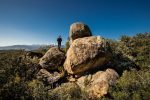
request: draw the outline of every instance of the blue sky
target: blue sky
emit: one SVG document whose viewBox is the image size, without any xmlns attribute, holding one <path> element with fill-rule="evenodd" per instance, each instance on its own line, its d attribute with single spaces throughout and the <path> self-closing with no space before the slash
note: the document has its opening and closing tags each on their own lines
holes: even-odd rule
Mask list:
<svg viewBox="0 0 150 100">
<path fill-rule="evenodd" d="M 58 35 L 62 35 L 63 39 L 63 43 L 65 43 L 69 34 L 69 28 L 72 23 L 77 22 L 82 22 L 88 25 L 91 29 L 93 35 L 99 35 L 108 38 L 115 39 L 119 39 L 120 36 L 125 34 L 131 36 L 137 33 L 142 32 L 150 32 L 150 0 L 0 0 L 0 46 L 12 45 L 21 44 L 45 44 L 56 43 L 56 39 Z"/>
</svg>

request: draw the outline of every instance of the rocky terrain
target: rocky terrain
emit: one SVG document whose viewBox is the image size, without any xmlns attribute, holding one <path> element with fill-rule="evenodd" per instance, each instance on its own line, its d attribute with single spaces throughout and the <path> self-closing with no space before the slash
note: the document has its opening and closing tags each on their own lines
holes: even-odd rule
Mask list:
<svg viewBox="0 0 150 100">
<path fill-rule="evenodd" d="M 114 85 L 116 81 L 119 77 L 118 73 L 115 70 L 105 66 L 111 60 L 112 56 L 112 52 L 111 52 L 109 43 L 103 38 L 99 36 L 90 36 L 92 35 L 90 30 L 87 25 L 86 25 L 82 23 L 75 23 L 71 25 L 70 30 L 70 35 L 69 33 L 70 39 L 70 46 L 68 50 L 67 49 L 66 57 L 64 52 L 55 47 L 50 48 L 40 60 L 39 64 L 40 64 L 43 69 L 40 70 L 37 75 L 37 79 L 39 79 L 45 81 L 49 84 L 53 84 L 58 81 L 62 78 L 68 78 L 68 79 L 64 84 L 71 82 L 76 83 L 81 89 L 82 90 L 86 90 L 89 96 L 89 98 L 99 98 L 102 96 L 106 95 L 108 90 L 109 86 Z M 90 69 L 91 70 L 97 67 L 99 68 L 103 67 L 106 69 L 104 70 L 98 70 L 98 71 L 94 73 L 90 73 Z M 59 67 L 63 67 L 61 68 L 66 72 L 62 73 L 67 75 L 62 75 L 61 71 L 60 73 L 59 71 Z M 57 71 L 52 71 L 55 70 Z"/>
<path fill-rule="evenodd" d="M 43 53 L 43 51 L 38 51 L 34 52 L 28 51 L 7 51 L 7 53 L 3 52 L 0 53 L 1 75 L 1 88 L 0 92 L 1 96 L 0 99 L 9 99 L 9 98 L 25 100 L 27 99 L 44 100 L 75 100 L 79 99 L 84 100 L 95 100 L 99 99 L 110 100 L 128 100 L 126 99 L 141 100 L 139 99 L 147 100 L 150 96 L 149 94 L 150 90 L 149 86 L 150 86 L 149 78 L 150 73 L 149 66 L 150 55 L 149 51 L 150 41 L 150 33 L 140 34 L 134 37 L 122 36 L 120 42 L 110 40 L 104 38 L 100 36 L 93 36 L 89 26 L 79 22 L 72 24 L 68 35 L 69 39 L 66 46 L 67 49 L 59 49 L 56 47 L 52 47 L 47 50 Z M 9 57 L 6 56 L 9 55 Z"/>
</svg>

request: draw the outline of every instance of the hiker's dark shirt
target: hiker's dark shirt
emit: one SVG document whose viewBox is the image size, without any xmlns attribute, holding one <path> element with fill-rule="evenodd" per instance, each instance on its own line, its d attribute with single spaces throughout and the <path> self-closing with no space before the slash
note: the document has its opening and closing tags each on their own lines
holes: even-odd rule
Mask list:
<svg viewBox="0 0 150 100">
<path fill-rule="evenodd" d="M 62 38 L 58 37 L 60 38 L 57 38 L 58 45 L 59 44 L 61 44 Z"/>
</svg>

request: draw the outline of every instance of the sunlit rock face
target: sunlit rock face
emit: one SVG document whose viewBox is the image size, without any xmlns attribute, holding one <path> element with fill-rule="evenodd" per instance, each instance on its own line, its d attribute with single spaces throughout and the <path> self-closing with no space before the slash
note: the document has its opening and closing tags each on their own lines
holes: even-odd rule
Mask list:
<svg viewBox="0 0 150 100">
<path fill-rule="evenodd" d="M 64 65 L 65 70 L 70 74 L 74 74 L 83 73 L 89 69 L 97 67 L 100 67 L 110 61 L 112 55 L 108 49 L 109 48 L 109 44 L 103 38 L 99 36 L 91 36 L 89 37 L 79 38 L 75 40 L 74 40 L 72 44 L 68 50 L 66 55 L 66 59 Z"/>
<path fill-rule="evenodd" d="M 115 84 L 117 79 L 119 78 L 119 77 L 118 73 L 114 70 L 109 68 L 105 71 L 99 71 L 93 74 L 86 75 L 81 77 L 78 80 L 77 78 L 77 83 L 80 87 L 81 89 L 86 90 L 86 91 L 89 95 L 89 97 L 94 99 L 95 98 L 99 98 L 107 94 L 109 87 Z"/>
</svg>

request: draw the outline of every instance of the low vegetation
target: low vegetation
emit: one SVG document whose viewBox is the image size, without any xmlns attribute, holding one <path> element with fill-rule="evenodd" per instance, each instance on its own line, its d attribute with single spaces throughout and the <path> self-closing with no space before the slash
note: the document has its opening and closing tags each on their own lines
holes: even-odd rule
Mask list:
<svg viewBox="0 0 150 100">
<path fill-rule="evenodd" d="M 87 99 L 87 97 L 86 93 L 78 88 L 78 86 L 71 85 L 70 87 L 67 87 L 71 84 L 65 85 L 62 84 L 62 86 L 57 88 L 53 88 L 53 85 L 47 85 L 37 80 L 35 76 L 41 67 L 38 65 L 39 59 L 35 57 L 34 58 L 26 57 L 26 51 L 22 50 L 11 50 L 9 51 L 0 51 L 0 99 L 3 100 L 15 99 L 20 100 L 24 100 L 28 99 L 35 100 L 45 100 L 50 99 L 48 100 L 65 99 Z M 113 58 L 112 60 L 108 65 L 115 69 L 119 73 L 120 77 L 116 85 L 111 87 L 108 94 L 101 99 L 103 100 L 107 100 L 111 99 L 118 100 L 148 100 L 150 97 L 150 42 L 150 33 L 139 33 L 134 36 L 130 37 L 131 36 L 122 36 L 119 40 L 115 41 L 116 40 L 107 40 L 110 42 L 111 48 L 113 54 Z M 43 54 L 45 53 L 47 49 L 43 49 L 42 51 L 41 47 L 37 52 L 39 52 Z M 68 42 L 66 46 L 69 46 Z"/>
</svg>

